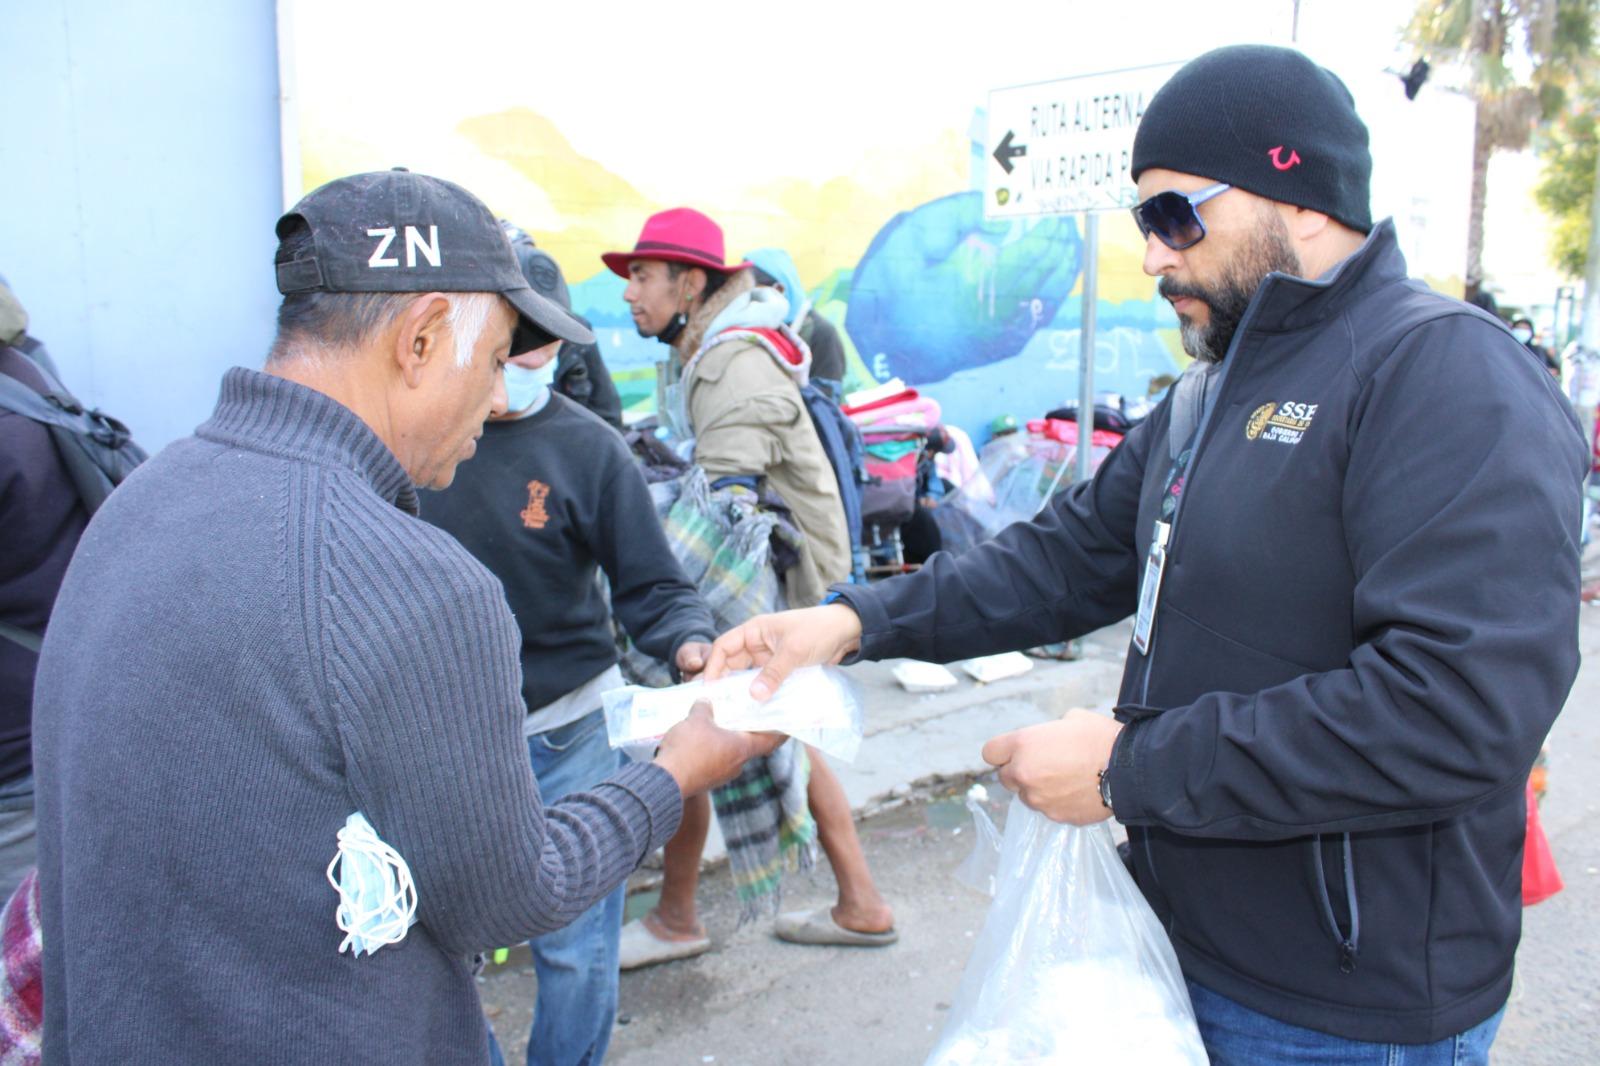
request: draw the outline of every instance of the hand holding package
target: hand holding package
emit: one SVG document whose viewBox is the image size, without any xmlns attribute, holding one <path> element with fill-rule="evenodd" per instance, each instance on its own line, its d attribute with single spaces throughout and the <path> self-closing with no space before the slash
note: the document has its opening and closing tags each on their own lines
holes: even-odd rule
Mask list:
<svg viewBox="0 0 1600 1066">
<path fill-rule="evenodd" d="M 695 702 L 703 700 L 710 702 L 716 722 L 723 729 L 751 732 L 777 732 L 791 736 L 847 763 L 854 760 L 864 732 L 861 702 L 842 673 L 831 667 L 808 667 L 794 671 L 768 700 L 759 703 L 749 692 L 757 670 L 740 671 L 709 683 L 696 681 L 665 688 L 630 686 L 604 693 L 602 699 L 611 747 L 653 748 L 665 733 L 688 715 Z"/>
</svg>

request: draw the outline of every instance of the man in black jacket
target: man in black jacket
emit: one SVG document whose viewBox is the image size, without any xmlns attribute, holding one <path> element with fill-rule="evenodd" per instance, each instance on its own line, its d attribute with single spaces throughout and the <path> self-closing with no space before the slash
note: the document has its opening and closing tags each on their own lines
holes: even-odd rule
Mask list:
<svg viewBox="0 0 1600 1066">
<path fill-rule="evenodd" d="M 1371 224 L 1367 133 L 1339 79 L 1292 50 L 1244 45 L 1211 52 L 1183 67 L 1147 106 L 1132 152 L 1147 270 L 1173 305 L 1193 364 L 1168 399 L 1110 455 L 1093 479 L 1058 495 L 1045 512 L 958 559 L 939 554 L 920 572 L 873 587 L 838 587 L 833 604 L 751 621 L 717 641 L 707 676 L 759 662 L 758 696 L 803 662 L 907 655 L 945 661 L 1066 639 L 1134 614 L 1135 629 L 1115 721 L 1085 712 L 991 739 L 983 753 L 1027 804 L 1057 820 L 1085 824 L 1114 815 L 1129 828 L 1136 879 L 1173 938 L 1208 1049 L 1216 1062 L 1379 1062 L 1403 1044 L 1410 1062 L 1485 1062 L 1509 991 L 1519 931 L 1526 774 L 1575 677 L 1582 438 L 1550 378 L 1497 320 L 1408 279 L 1391 222 Z"/>
<path fill-rule="evenodd" d="M 46 426 L 0 407 L 0 542 L 6 546 L 0 553 L 0 900 L 8 898 L 35 862 L 36 843 L 31 748 L 32 695 L 38 658 L 36 640 L 42 635 L 67 566 L 89 518 L 73 479 Z M 27 345 L 27 315 L 4 282 L 0 280 L 0 372 L 42 392 L 46 384 L 21 346 Z"/>
</svg>

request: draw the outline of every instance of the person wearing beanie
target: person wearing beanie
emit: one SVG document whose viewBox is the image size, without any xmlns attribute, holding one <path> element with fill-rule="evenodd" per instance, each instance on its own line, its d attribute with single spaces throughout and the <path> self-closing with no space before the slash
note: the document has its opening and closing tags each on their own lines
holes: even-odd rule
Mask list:
<svg viewBox="0 0 1600 1066">
<path fill-rule="evenodd" d="M 836 603 L 752 620 L 714 643 L 706 677 L 758 664 L 757 697 L 805 663 L 904 656 L 940 661 L 1064 641 L 1132 616 L 1133 635 L 1114 719 L 1084 711 L 991 739 L 982 753 L 1026 804 L 1059 821 L 1088 825 L 1114 816 L 1128 828 L 1133 874 L 1173 941 L 1213 1062 L 1485 1062 L 1509 994 L 1520 927 L 1524 780 L 1576 676 L 1579 561 L 1574 538 L 1586 461 L 1583 439 L 1556 386 L 1497 319 L 1409 278 L 1392 222 L 1370 219 L 1368 135 L 1340 79 L 1291 49 L 1237 45 L 1187 63 L 1149 102 L 1132 149 L 1146 272 L 1173 307 L 1192 366 L 1089 480 L 1058 494 L 1038 517 L 957 558 L 937 555 L 921 571 L 871 586 L 836 586 Z"/>
</svg>

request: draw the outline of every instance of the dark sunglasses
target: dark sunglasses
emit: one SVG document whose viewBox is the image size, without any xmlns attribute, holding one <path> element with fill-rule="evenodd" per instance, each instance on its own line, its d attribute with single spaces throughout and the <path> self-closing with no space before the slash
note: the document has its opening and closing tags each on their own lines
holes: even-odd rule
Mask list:
<svg viewBox="0 0 1600 1066">
<path fill-rule="evenodd" d="M 1146 239 L 1153 232 L 1163 244 L 1174 250 L 1184 250 L 1200 242 L 1208 233 L 1196 209 L 1202 203 L 1232 188 L 1231 184 L 1219 183 L 1192 193 L 1186 194 L 1170 190 L 1156 194 L 1132 209 L 1134 219 L 1141 233 Z"/>
</svg>

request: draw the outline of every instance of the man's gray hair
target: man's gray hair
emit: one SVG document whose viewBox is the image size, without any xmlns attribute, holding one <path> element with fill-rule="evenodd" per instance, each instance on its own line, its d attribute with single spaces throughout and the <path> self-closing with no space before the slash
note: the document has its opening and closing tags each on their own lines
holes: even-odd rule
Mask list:
<svg viewBox="0 0 1600 1066">
<path fill-rule="evenodd" d="M 422 294 L 410 293 L 300 293 L 285 297 L 278 314 L 278 332 L 268 356 L 268 364 L 317 358 L 324 352 L 356 349 L 391 325 Z M 496 293 L 445 293 L 450 303 L 446 318 L 455 342 L 455 363 L 458 368 L 466 368 L 500 298 Z"/>
<path fill-rule="evenodd" d="M 491 313 L 502 298 L 497 294 L 476 292 L 470 293 L 452 294 L 447 319 L 454 337 L 457 368 L 466 368 L 471 362 L 473 353 L 489 320 Z"/>
</svg>

